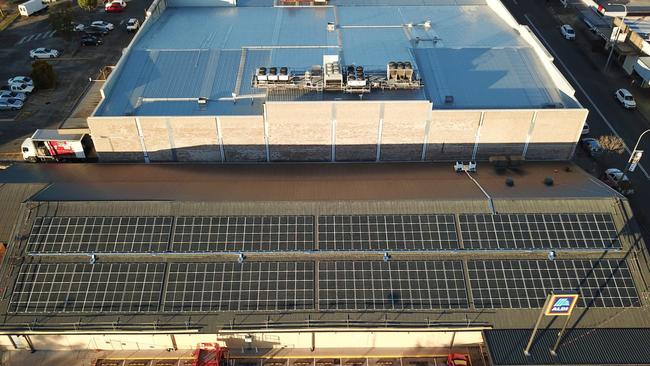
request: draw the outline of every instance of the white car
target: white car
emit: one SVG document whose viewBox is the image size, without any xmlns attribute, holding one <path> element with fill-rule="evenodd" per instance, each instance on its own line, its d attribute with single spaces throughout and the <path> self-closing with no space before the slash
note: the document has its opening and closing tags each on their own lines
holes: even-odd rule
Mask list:
<svg viewBox="0 0 650 366">
<path fill-rule="evenodd" d="M 135 18 L 132 18 L 127 21 L 126 28 L 127 31 L 137 31 L 140 25 L 139 20 Z"/>
<path fill-rule="evenodd" d="M 122 0 L 114 0 L 112 1 L 107 1 L 105 4 L 105 8 L 107 8 L 111 6 L 113 4 L 118 4 L 123 8 L 125 8 L 127 6 L 126 1 Z"/>
<path fill-rule="evenodd" d="M 590 129 L 589 125 L 585 122 L 585 124 L 583 126 L 581 134 L 582 136 L 587 135 L 590 133 Z"/>
<path fill-rule="evenodd" d="M 632 109 L 636 108 L 636 103 L 632 94 L 626 89 L 621 88 L 623 89 L 618 89 L 615 93 L 615 97 L 620 104 L 625 108 L 628 109 Z"/>
<path fill-rule="evenodd" d="M 59 57 L 60 54 L 58 50 L 54 49 L 44 48 L 38 48 L 30 50 L 30 58 L 35 59 L 54 58 Z"/>
<path fill-rule="evenodd" d="M 576 34 L 575 36 L 575 32 L 571 26 L 567 24 L 565 24 L 560 27 L 560 30 L 564 38 L 568 40 L 575 40 Z"/>
<path fill-rule="evenodd" d="M 13 99 L 17 99 L 22 101 L 26 101 L 27 97 L 25 93 L 11 91 L 3 90 L 1 91 L 0 92 L 0 99 L 9 99 L 9 98 Z"/>
<path fill-rule="evenodd" d="M 20 93 L 29 93 L 33 92 L 34 88 L 34 85 L 25 84 L 21 83 L 13 83 L 15 84 L 11 84 L 4 86 L 0 87 L 0 91 L 8 91 Z"/>
<path fill-rule="evenodd" d="M 627 175 L 620 170 L 616 168 L 608 168 L 604 173 L 601 179 L 609 186 L 620 192 L 621 194 L 626 195 L 630 195 L 634 193 L 634 189 Z"/>
<path fill-rule="evenodd" d="M 93 21 L 90 25 L 90 26 L 102 29 L 109 31 L 114 29 L 114 25 L 111 23 L 103 21 Z"/>
<path fill-rule="evenodd" d="M 18 110 L 22 108 L 23 106 L 23 102 L 17 99 L 0 99 L 0 110 Z"/>
<path fill-rule="evenodd" d="M 23 83 L 33 85 L 33 81 L 31 78 L 24 76 L 15 76 L 15 77 L 8 79 L 8 84 L 21 83 Z"/>
</svg>

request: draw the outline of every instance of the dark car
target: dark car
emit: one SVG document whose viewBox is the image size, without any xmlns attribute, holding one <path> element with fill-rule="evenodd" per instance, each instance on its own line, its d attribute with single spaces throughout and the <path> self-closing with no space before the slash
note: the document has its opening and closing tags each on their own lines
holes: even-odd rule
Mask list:
<svg viewBox="0 0 650 366">
<path fill-rule="evenodd" d="M 81 38 L 81 44 L 85 46 L 95 46 L 100 45 L 104 42 L 102 40 L 97 37 L 88 35 Z"/>
<path fill-rule="evenodd" d="M 109 31 L 101 28 L 91 26 L 89 27 L 88 27 L 84 30 L 85 36 L 92 36 L 97 37 L 106 35 Z"/>
</svg>

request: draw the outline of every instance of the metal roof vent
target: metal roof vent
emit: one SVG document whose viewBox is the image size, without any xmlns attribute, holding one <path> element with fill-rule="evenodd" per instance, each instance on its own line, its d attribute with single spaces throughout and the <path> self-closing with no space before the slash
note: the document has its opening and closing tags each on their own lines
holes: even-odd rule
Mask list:
<svg viewBox="0 0 650 366">
<path fill-rule="evenodd" d="M 335 24 L 331 22 L 328 22 L 327 25 L 327 31 L 329 32 L 333 32 L 335 29 Z"/>
<path fill-rule="evenodd" d="M 554 182 L 553 178 L 551 177 L 546 177 L 544 180 L 544 184 L 547 186 L 553 186 Z"/>
<path fill-rule="evenodd" d="M 432 21 L 428 20 L 424 22 L 423 25 L 426 30 L 427 30 L 431 28 L 431 22 Z"/>
<path fill-rule="evenodd" d="M 514 185 L 514 179 L 511 177 L 507 177 L 505 181 L 505 184 L 509 187 L 513 187 Z"/>
<path fill-rule="evenodd" d="M 205 105 L 207 104 L 208 98 L 204 97 L 200 97 L 197 99 L 197 103 L 200 105 Z"/>
</svg>

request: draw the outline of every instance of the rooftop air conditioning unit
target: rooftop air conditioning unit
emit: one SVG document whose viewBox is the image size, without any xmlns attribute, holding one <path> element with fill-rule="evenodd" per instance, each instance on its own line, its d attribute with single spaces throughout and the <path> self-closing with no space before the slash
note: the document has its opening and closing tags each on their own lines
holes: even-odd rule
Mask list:
<svg viewBox="0 0 650 366">
<path fill-rule="evenodd" d="M 207 104 L 208 98 L 204 97 L 200 97 L 197 99 L 197 103 L 200 105 L 205 105 Z"/>
</svg>

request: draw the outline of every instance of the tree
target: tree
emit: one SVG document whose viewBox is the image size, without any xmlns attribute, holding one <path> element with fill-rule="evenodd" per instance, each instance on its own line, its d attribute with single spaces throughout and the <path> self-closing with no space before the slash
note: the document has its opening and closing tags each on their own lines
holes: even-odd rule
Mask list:
<svg viewBox="0 0 650 366">
<path fill-rule="evenodd" d="M 624 142 L 621 138 L 613 135 L 606 135 L 598 137 L 598 141 L 603 151 L 611 153 L 621 154 L 625 151 L 625 147 Z"/>
<path fill-rule="evenodd" d="M 57 33 L 67 38 L 69 36 L 73 33 L 73 27 L 72 23 L 75 17 L 75 15 L 71 3 L 66 2 L 63 8 L 54 12 L 50 12 L 48 16 L 48 20 L 50 24 L 51 29 L 57 31 Z"/>
<path fill-rule="evenodd" d="M 98 1 L 96 0 L 77 0 L 79 7 L 86 11 L 94 11 L 98 5 Z"/>
<path fill-rule="evenodd" d="M 41 60 L 37 60 L 32 63 L 32 71 L 30 76 L 34 81 L 36 87 L 40 89 L 47 89 L 52 88 L 56 86 L 56 75 L 51 65 L 47 61 Z"/>
</svg>

